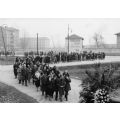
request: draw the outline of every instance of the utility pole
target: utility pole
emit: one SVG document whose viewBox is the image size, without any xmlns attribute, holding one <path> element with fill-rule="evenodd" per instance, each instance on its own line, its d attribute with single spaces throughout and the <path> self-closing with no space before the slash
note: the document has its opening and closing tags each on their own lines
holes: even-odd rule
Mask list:
<svg viewBox="0 0 120 120">
<path fill-rule="evenodd" d="M 69 53 L 69 23 L 68 25 L 68 55 Z"/>
<path fill-rule="evenodd" d="M 5 55 L 7 59 L 7 51 L 4 38 L 3 31 L 2 27 L 1 26 L 1 30 L 3 41 L 5 51 Z"/>
<path fill-rule="evenodd" d="M 38 32 L 37 35 L 37 56 L 39 54 L 38 51 Z"/>
</svg>

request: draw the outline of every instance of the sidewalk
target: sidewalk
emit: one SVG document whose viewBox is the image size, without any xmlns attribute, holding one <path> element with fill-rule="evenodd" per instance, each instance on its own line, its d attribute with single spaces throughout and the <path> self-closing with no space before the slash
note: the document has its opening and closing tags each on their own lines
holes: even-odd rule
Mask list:
<svg viewBox="0 0 120 120">
<path fill-rule="evenodd" d="M 2 66 L 2 70 L 0 67 L 0 82 L 2 82 L 6 84 L 14 87 L 20 91 L 32 97 L 38 101 L 38 102 L 43 103 L 57 103 L 60 101 L 56 102 L 55 100 L 49 101 L 50 100 L 43 98 L 45 97 L 40 94 L 42 94 L 41 91 L 39 91 L 37 92 L 36 88 L 31 82 L 29 86 L 28 84 L 27 88 L 26 86 L 22 86 L 21 84 L 18 84 L 18 80 L 14 78 L 13 71 L 11 66 L 7 67 L 9 66 L 4 66 L 3 68 Z M 69 100 L 66 102 L 66 101 L 63 102 L 67 103 L 67 102 L 69 103 L 78 103 L 79 99 L 79 95 L 80 89 L 79 84 L 80 86 L 81 81 L 79 80 L 72 79 L 71 86 L 72 89 L 69 93 Z"/>
</svg>

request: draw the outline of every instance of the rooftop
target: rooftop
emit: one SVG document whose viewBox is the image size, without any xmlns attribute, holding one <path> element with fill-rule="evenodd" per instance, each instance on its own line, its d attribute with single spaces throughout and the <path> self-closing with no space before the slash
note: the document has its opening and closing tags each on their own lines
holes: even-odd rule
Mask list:
<svg viewBox="0 0 120 120">
<path fill-rule="evenodd" d="M 73 39 L 71 40 L 76 39 L 80 39 L 84 40 L 84 38 L 77 35 L 75 34 L 73 34 L 69 36 L 69 39 Z M 64 38 L 67 39 L 68 39 L 68 37 Z"/>
<path fill-rule="evenodd" d="M 20 31 L 18 29 L 11 27 L 3 26 L 5 27 L 1 26 L 0 26 L 3 30 L 4 29 L 11 31 Z"/>
<path fill-rule="evenodd" d="M 120 35 L 120 31 L 119 33 L 114 34 L 116 35 Z"/>
</svg>

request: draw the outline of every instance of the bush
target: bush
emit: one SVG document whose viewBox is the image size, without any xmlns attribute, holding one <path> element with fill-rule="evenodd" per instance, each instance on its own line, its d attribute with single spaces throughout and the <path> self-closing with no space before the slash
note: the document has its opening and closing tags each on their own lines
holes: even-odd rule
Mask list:
<svg viewBox="0 0 120 120">
<path fill-rule="evenodd" d="M 95 102 L 95 94 L 99 94 L 96 96 L 99 96 L 96 98 L 100 100 L 101 99 L 97 98 L 99 97 L 103 98 L 99 102 L 106 102 L 102 100 L 105 98 L 104 97 L 107 99 L 106 97 L 113 91 L 120 87 L 120 75 L 115 75 L 114 72 L 117 71 L 118 67 L 117 66 L 113 66 L 112 64 L 108 66 L 102 67 L 101 68 L 101 64 L 96 64 L 93 66 L 94 70 L 94 71 L 91 72 L 91 71 L 86 70 L 86 73 L 87 77 L 82 81 L 82 87 L 83 89 L 81 93 L 80 91 L 80 102 Z M 96 91 L 100 90 L 99 91 L 99 92 Z"/>
</svg>

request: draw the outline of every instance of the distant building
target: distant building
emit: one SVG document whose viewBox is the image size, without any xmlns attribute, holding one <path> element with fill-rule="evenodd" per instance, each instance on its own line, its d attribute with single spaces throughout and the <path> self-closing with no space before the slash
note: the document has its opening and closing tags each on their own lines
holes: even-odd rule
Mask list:
<svg viewBox="0 0 120 120">
<path fill-rule="evenodd" d="M 20 43 L 21 49 L 23 49 L 25 51 L 36 51 L 37 47 L 37 38 L 31 37 L 23 37 L 25 38 L 20 38 Z M 48 51 L 50 47 L 50 39 L 47 37 L 39 37 L 38 40 L 38 50 L 41 51 Z"/>
<path fill-rule="evenodd" d="M 78 52 L 82 50 L 83 46 L 83 40 L 85 40 L 81 37 L 75 34 L 73 34 L 69 36 L 69 52 Z M 64 38 L 66 39 L 65 43 L 66 51 L 68 50 L 68 37 Z"/>
<path fill-rule="evenodd" d="M 6 47 L 6 50 L 9 51 L 15 51 L 16 47 L 16 44 L 19 39 L 19 30 L 11 27 L 1 27 L 0 25 L 0 50 L 4 50 L 5 48 L 3 47 Z"/>
<path fill-rule="evenodd" d="M 120 33 L 116 33 L 115 35 L 117 36 L 117 48 L 120 48 Z"/>
</svg>

